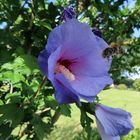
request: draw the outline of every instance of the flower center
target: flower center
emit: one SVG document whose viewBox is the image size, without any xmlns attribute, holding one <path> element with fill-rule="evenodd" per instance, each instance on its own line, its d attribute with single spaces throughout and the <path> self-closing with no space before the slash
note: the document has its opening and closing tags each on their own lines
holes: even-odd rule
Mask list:
<svg viewBox="0 0 140 140">
<path fill-rule="evenodd" d="M 66 78 L 71 81 L 75 80 L 75 77 L 73 73 L 72 75 L 72 72 L 67 68 L 70 66 L 71 62 L 67 60 L 62 60 L 64 61 L 58 61 L 57 65 L 56 63 L 55 74 L 59 73 L 63 73 Z"/>
</svg>

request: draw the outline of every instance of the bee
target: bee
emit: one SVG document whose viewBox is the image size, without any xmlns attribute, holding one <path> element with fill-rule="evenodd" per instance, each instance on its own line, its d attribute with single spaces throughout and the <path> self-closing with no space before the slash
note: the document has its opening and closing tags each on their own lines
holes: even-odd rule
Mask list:
<svg viewBox="0 0 140 140">
<path fill-rule="evenodd" d="M 122 54 L 122 50 L 120 46 L 119 45 L 115 43 L 111 43 L 111 45 L 107 48 L 103 50 L 102 54 L 103 58 L 107 58 L 108 59 L 112 56 L 120 54 Z"/>
</svg>

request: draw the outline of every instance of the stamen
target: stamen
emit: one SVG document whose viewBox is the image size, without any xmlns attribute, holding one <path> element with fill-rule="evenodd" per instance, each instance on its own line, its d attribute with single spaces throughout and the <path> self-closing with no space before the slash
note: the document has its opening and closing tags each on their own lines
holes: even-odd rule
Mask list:
<svg viewBox="0 0 140 140">
<path fill-rule="evenodd" d="M 57 64 L 55 70 L 55 74 L 59 73 L 63 73 L 66 78 L 71 81 L 75 80 L 75 78 L 74 74 L 72 74 L 69 70 L 69 69 L 62 65 L 58 63 Z"/>
</svg>

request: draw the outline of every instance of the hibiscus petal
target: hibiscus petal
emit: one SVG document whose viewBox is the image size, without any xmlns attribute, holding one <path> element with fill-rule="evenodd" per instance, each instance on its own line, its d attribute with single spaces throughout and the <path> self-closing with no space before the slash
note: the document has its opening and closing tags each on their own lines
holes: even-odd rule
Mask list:
<svg viewBox="0 0 140 140">
<path fill-rule="evenodd" d="M 132 123 L 130 119 L 131 118 L 131 114 L 130 113 L 118 108 L 113 108 L 109 107 L 99 104 L 95 106 L 97 107 L 96 108 L 95 113 L 98 120 L 100 122 L 104 129 L 105 133 L 106 134 L 110 136 L 116 136 L 125 135 L 129 133 L 129 131 L 133 129 L 133 127 Z"/>
<path fill-rule="evenodd" d="M 58 25 L 60 26 L 54 28 L 50 33 L 48 39 L 47 46 L 46 44 L 45 49 L 48 51 L 46 52 L 52 53 L 59 47 L 61 47 L 63 43 L 63 38 L 61 34 L 62 25 Z"/>
<path fill-rule="evenodd" d="M 120 136 L 115 136 L 115 137 L 107 135 L 104 130 L 103 126 L 101 124 L 97 119 L 96 121 L 98 130 L 100 135 L 102 139 L 103 140 L 120 140 Z"/>
<path fill-rule="evenodd" d="M 108 76 L 96 77 L 82 76 L 78 76 L 80 77 L 76 77 L 76 80 L 70 82 L 72 88 L 80 94 L 84 96 L 90 96 L 94 97 L 106 86 L 111 84 L 112 83 L 112 79 Z"/>
<path fill-rule="evenodd" d="M 111 84 L 112 82 L 112 78 L 111 80 L 108 76 L 100 77 L 94 78 L 96 77 L 83 77 L 77 78 L 76 76 L 76 79 L 72 81 L 67 80 L 65 76 L 62 74 L 58 74 L 54 77 L 58 80 L 70 90 L 78 96 L 83 99 L 87 100 L 89 102 L 93 102 L 93 101 L 98 93 L 108 84 Z"/>
<path fill-rule="evenodd" d="M 66 79 L 66 78 L 63 74 L 59 73 L 60 74 L 55 75 L 55 79 L 56 77 L 57 81 L 60 81 L 58 82 L 62 84 L 60 85 L 64 85 L 65 87 L 66 88 L 73 92 L 73 96 L 75 96 L 75 95 L 90 102 L 94 102 L 93 101 L 95 98 L 95 96 L 89 96 L 83 95 L 74 90 L 71 85 L 70 81 Z M 78 105 L 79 103 L 79 101 L 77 100 Z"/>
<path fill-rule="evenodd" d="M 54 78 L 54 74 L 57 61 L 60 57 L 61 55 L 60 56 L 61 48 L 60 47 L 58 48 L 52 53 L 51 54 L 48 59 L 48 78 L 53 84 Z"/>
<path fill-rule="evenodd" d="M 46 50 L 42 50 L 44 51 L 41 51 L 38 57 L 38 64 L 42 72 L 47 76 L 48 74 L 48 59 L 50 55 Z"/>
<path fill-rule="evenodd" d="M 70 59 L 74 59 L 81 56 L 81 55 L 85 54 L 90 53 L 90 49 L 94 50 L 93 49 L 93 47 L 89 47 L 90 42 L 94 40 L 95 40 L 95 36 L 90 28 L 87 24 L 81 23 L 77 20 L 75 19 L 71 19 L 65 23 L 55 28 L 50 34 L 48 40 L 48 44 L 47 42 L 46 48 L 48 52 L 52 52 L 58 47 L 62 47 L 62 50 L 63 58 Z"/>
<path fill-rule="evenodd" d="M 109 60 L 102 57 L 102 53 L 104 49 L 108 47 L 108 46 L 102 38 L 96 37 L 96 40 L 91 43 L 93 44 L 89 44 L 89 48 L 94 48 L 89 50 L 91 51 L 89 52 L 85 55 L 82 55 L 84 56 L 78 58 L 74 64 L 70 66 L 70 70 L 76 75 L 81 75 L 85 76 L 83 75 L 92 76 L 102 76 L 106 74 L 109 70 L 111 65 L 111 59 Z"/>
<path fill-rule="evenodd" d="M 55 80 L 54 86 L 56 90 L 55 96 L 57 101 L 61 104 L 64 103 L 69 103 L 78 102 L 76 103 L 80 104 L 80 101 L 78 96 L 77 96 L 75 91 L 73 91 L 73 90 L 70 86 L 70 85 L 67 80 L 64 76 L 64 75 L 60 73 L 60 74 L 55 75 L 56 82 Z"/>
</svg>

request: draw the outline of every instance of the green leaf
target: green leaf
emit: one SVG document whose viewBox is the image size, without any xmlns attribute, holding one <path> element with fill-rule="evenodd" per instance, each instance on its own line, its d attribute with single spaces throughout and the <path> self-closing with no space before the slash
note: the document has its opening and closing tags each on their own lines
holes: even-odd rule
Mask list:
<svg viewBox="0 0 140 140">
<path fill-rule="evenodd" d="M 44 140 L 46 138 L 46 134 L 49 128 L 49 127 L 46 123 L 41 120 L 41 118 L 36 115 L 35 114 L 32 121 L 33 127 L 34 125 L 34 130 L 39 140 Z"/>
<path fill-rule="evenodd" d="M 2 100 L 0 98 L 0 106 L 4 104 Z"/>
<path fill-rule="evenodd" d="M 21 103 L 22 99 L 21 94 L 20 92 L 12 92 L 14 93 L 10 93 L 5 96 L 6 101 L 7 100 L 10 99 L 10 102 L 13 103 Z"/>
<path fill-rule="evenodd" d="M 12 130 L 11 126 L 10 128 L 8 124 L 3 124 L 1 125 L 0 126 L 0 139 L 3 140 L 7 140 L 10 135 L 12 131 Z"/>
<path fill-rule="evenodd" d="M 81 109 L 81 114 L 80 121 L 82 126 L 85 130 L 87 132 L 88 138 L 90 138 L 92 127 L 91 128 L 91 123 L 93 123 L 93 120 L 89 117 L 85 111 Z"/>
<path fill-rule="evenodd" d="M 60 107 L 61 111 L 60 111 L 62 115 L 69 117 L 71 117 L 71 110 L 69 109 L 71 109 L 70 105 L 61 105 Z"/>
<path fill-rule="evenodd" d="M 39 71 L 37 63 L 37 58 L 33 57 L 35 56 L 29 55 L 21 55 L 20 57 L 24 60 L 24 64 L 32 71 L 30 72 L 38 72 Z"/>
<path fill-rule="evenodd" d="M 48 30 L 52 30 L 51 26 L 48 22 L 47 24 L 47 21 L 42 21 L 38 19 L 39 20 L 36 20 L 34 21 L 35 25 L 40 26 L 42 26 L 48 29 Z"/>
<path fill-rule="evenodd" d="M 55 99 L 54 96 L 46 96 L 44 99 L 47 107 L 51 107 L 52 110 L 55 110 L 58 105 L 58 104 Z"/>
<path fill-rule="evenodd" d="M 24 114 L 23 110 L 22 110 L 14 104 L 8 104 L 0 106 L 0 125 L 4 123 L 5 121 L 5 123 L 9 122 L 11 127 L 16 127 L 22 120 L 24 116 Z"/>
<path fill-rule="evenodd" d="M 3 72 L 2 75 L 1 79 L 3 79 L 3 80 L 12 82 L 13 84 L 19 82 L 20 81 L 24 81 L 24 76 L 18 73 L 14 73 L 11 71 L 5 71 L 7 72 Z"/>
<path fill-rule="evenodd" d="M 34 92 L 36 92 L 38 88 L 40 83 L 35 79 L 33 79 L 30 85 Z"/>
<path fill-rule="evenodd" d="M 1 70 L 3 69 L 12 70 L 13 69 L 13 65 L 10 63 L 6 63 L 2 65 Z"/>
<path fill-rule="evenodd" d="M 5 71 L 7 72 L 3 72 L 2 74 L 1 81 L 3 78 L 4 81 L 8 81 L 14 83 L 12 84 L 17 83 L 21 81 L 24 81 L 25 77 L 24 79 L 24 76 L 18 73 L 14 73 L 11 71 Z"/>
</svg>

